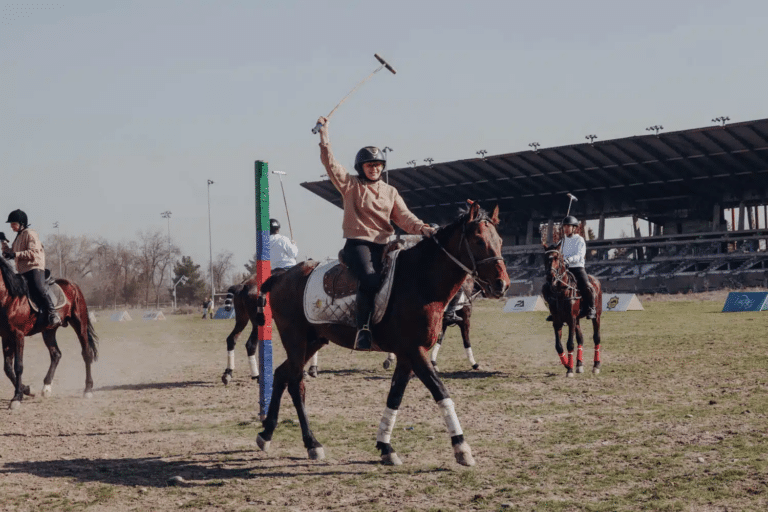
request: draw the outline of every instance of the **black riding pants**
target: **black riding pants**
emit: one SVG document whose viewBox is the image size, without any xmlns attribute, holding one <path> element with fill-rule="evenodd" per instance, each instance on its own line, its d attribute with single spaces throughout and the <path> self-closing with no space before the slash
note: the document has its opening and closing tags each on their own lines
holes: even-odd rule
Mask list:
<svg viewBox="0 0 768 512">
<path fill-rule="evenodd" d="M 33 301 L 43 312 L 48 313 L 53 310 L 53 305 L 47 293 L 47 286 L 45 282 L 45 271 L 41 269 L 32 269 L 22 274 L 28 285 L 30 297 L 31 297 Z"/>
<path fill-rule="evenodd" d="M 343 258 L 345 263 L 355 277 L 357 277 L 360 283 L 360 291 L 369 294 L 375 293 L 380 287 L 383 268 L 382 257 L 385 245 L 358 239 L 348 239 L 343 250 Z"/>
<path fill-rule="evenodd" d="M 594 301 L 589 284 L 589 280 L 588 275 L 584 267 L 572 267 L 568 269 L 574 276 L 577 282 L 578 289 L 582 297 L 587 299 L 588 306 L 594 306 Z"/>
</svg>

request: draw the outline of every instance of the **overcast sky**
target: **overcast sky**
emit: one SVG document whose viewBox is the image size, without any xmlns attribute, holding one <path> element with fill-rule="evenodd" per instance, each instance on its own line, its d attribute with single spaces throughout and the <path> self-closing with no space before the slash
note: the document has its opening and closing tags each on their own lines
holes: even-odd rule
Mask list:
<svg viewBox="0 0 768 512">
<path fill-rule="evenodd" d="M 585 134 L 597 134 L 601 140 L 644 134 L 645 127 L 660 123 L 669 131 L 708 126 L 714 116 L 728 116 L 735 122 L 768 117 L 768 2 L 715 0 L 399 1 L 60 0 L 56 3 L 0 2 L 0 216 L 21 207 L 43 238 L 52 233 L 57 220 L 64 235 L 101 235 L 114 242 L 136 239 L 138 230 L 169 229 L 160 212 L 171 210 L 170 231 L 173 242 L 205 268 L 208 263 L 208 182 L 209 178 L 213 254 L 231 250 L 239 270 L 255 253 L 254 160 L 267 160 L 271 170 L 282 171 L 291 220 L 301 259 L 334 256 L 343 245 L 340 210 L 300 187 L 299 182 L 319 180 L 324 171 L 319 159 L 318 137 L 310 132 L 318 116 L 327 114 L 350 89 L 378 66 L 374 53 L 383 55 L 399 73 L 378 73 L 334 114 L 330 134 L 336 156 L 351 171 L 355 152 L 364 145 L 392 146 L 389 166 L 396 169 L 429 157 L 438 162 L 472 158 L 482 148 L 492 155 L 526 150 L 533 140 L 545 147 L 584 142 Z M 279 181 L 271 176 L 271 212 L 289 231 Z"/>
</svg>

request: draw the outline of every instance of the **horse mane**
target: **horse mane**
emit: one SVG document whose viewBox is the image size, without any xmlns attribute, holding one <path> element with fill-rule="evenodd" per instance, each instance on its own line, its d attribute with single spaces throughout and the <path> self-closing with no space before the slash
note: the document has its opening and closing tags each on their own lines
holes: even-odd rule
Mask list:
<svg viewBox="0 0 768 512">
<path fill-rule="evenodd" d="M 2 274 L 2 278 L 9 295 L 14 296 L 26 296 L 28 292 L 27 284 L 24 278 L 15 272 L 4 258 L 0 256 L 0 273 Z"/>
</svg>

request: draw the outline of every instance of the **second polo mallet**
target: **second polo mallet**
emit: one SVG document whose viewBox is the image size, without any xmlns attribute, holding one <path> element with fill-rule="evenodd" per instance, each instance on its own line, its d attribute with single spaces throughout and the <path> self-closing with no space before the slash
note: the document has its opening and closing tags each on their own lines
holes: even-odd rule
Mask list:
<svg viewBox="0 0 768 512">
<path fill-rule="evenodd" d="M 577 197 L 571 194 L 572 193 L 567 193 L 567 195 L 570 199 L 566 215 L 567 217 L 570 213 L 570 209 L 573 201 L 579 202 L 578 201 Z"/>
<path fill-rule="evenodd" d="M 374 57 L 378 60 L 381 65 L 354 87 L 333 109 L 326 117 L 328 120 L 334 113 L 346 100 L 350 96 L 361 86 L 380 70 L 384 68 L 388 69 L 392 74 L 396 74 L 396 70 L 378 54 L 374 54 Z M 312 134 L 317 134 L 322 125 L 319 121 L 312 130 Z"/>
<path fill-rule="evenodd" d="M 278 175 L 280 180 L 281 188 L 285 206 L 286 210 L 287 220 L 288 218 L 289 229 L 291 236 L 291 240 L 295 240 L 293 235 L 291 223 L 285 194 L 282 179 L 282 175 L 286 175 L 286 172 L 276 171 L 273 170 L 272 173 Z"/>
</svg>

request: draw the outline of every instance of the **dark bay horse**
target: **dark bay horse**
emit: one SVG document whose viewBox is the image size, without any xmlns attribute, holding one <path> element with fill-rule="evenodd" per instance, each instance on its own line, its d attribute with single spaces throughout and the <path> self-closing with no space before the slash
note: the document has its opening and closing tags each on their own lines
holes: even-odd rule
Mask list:
<svg viewBox="0 0 768 512">
<path fill-rule="evenodd" d="M 23 356 L 25 337 L 41 333 L 45 344 L 50 354 L 50 366 L 44 379 L 43 396 L 50 396 L 53 377 L 62 354 L 56 341 L 56 331 L 59 326 L 48 327 L 45 318 L 31 308 L 27 298 L 27 284 L 23 277 L 15 273 L 5 259 L 0 256 L 0 272 L 3 276 L 0 280 L 0 336 L 2 340 L 5 372 L 15 387 L 14 396 L 10 403 L 10 408 L 18 408 L 24 395 L 33 397 L 29 387 L 22 384 Z M 93 383 L 91 372 L 91 365 L 98 357 L 97 337 L 90 321 L 84 296 L 77 285 L 66 279 L 57 279 L 56 283 L 60 286 L 67 299 L 66 304 L 58 311 L 64 327 L 71 324 L 80 342 L 86 369 L 86 378 L 84 396 L 89 399 L 92 395 Z"/>
<path fill-rule="evenodd" d="M 543 243 L 544 251 L 544 261 L 547 280 L 542 289 L 542 295 L 549 305 L 555 333 L 555 347 L 560 359 L 566 370 L 566 377 L 574 377 L 574 364 L 573 355 L 575 334 L 578 346 L 575 373 L 583 373 L 583 336 L 579 322 L 581 310 L 581 302 L 575 277 L 567 270 L 561 250 L 561 242 L 550 247 Z M 600 374 L 600 328 L 602 305 L 602 292 L 600 282 L 593 276 L 589 275 L 589 281 L 594 290 L 596 313 L 596 318 L 592 320 L 593 330 L 593 338 L 595 346 L 593 373 Z M 568 355 L 566 359 L 561 341 L 562 327 L 565 323 L 569 329 L 567 345 Z"/>
<path fill-rule="evenodd" d="M 382 320 L 372 328 L 374 343 L 378 350 L 395 353 L 397 360 L 385 408 L 376 437 L 376 444 L 384 464 L 401 464 L 400 459 L 390 443 L 397 413 L 410 378 L 415 374 L 427 388 L 438 405 L 447 427 L 457 462 L 464 465 L 474 465 L 470 446 L 465 440 L 449 393 L 429 361 L 428 352 L 436 342 L 442 327 L 443 312 L 447 303 L 458 291 L 466 275 L 472 275 L 488 297 L 501 298 L 510 284 L 501 252 L 502 241 L 496 230 L 499 220 L 497 206 L 491 216 L 474 203 L 457 220 L 410 248 L 401 251 L 396 266 L 390 300 Z M 314 266 L 305 262 L 280 275 L 271 277 L 261 286 L 261 293 L 268 293 L 272 314 L 288 358 L 275 370 L 273 392 L 267 416 L 263 422 L 264 430 L 257 436 L 257 445 L 267 452 L 278 422 L 279 409 L 284 390 L 288 390 L 298 415 L 304 444 L 310 459 L 324 459 L 324 449 L 311 432 L 305 406 L 304 365 L 315 352 L 330 341 L 349 349 L 354 347 L 355 327 L 336 324 L 311 324 L 306 320 L 303 304 L 304 289 Z M 249 307 L 252 318 L 258 318 L 257 301 L 251 300 Z M 268 314 L 262 316 L 262 323 L 271 321 Z M 257 299 L 251 290 L 248 299 Z"/>
<path fill-rule="evenodd" d="M 460 293 L 463 293 L 466 298 L 466 302 L 456 311 L 458 321 L 447 319 L 444 314 L 442 325 L 442 330 L 431 353 L 431 363 L 437 372 L 440 371 L 437 365 L 437 357 L 443 341 L 447 329 L 452 326 L 457 326 L 461 334 L 466 356 L 473 370 L 477 370 L 480 365 L 476 361 L 473 353 L 469 335 L 473 302 L 477 295 L 482 294 L 481 290 L 475 292 L 475 281 L 468 275 L 460 288 Z M 389 353 L 388 357 L 383 364 L 384 369 L 389 369 L 396 359 L 394 353 Z"/>
</svg>

